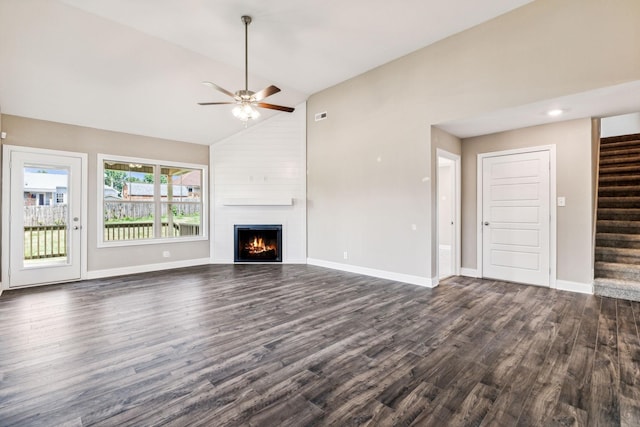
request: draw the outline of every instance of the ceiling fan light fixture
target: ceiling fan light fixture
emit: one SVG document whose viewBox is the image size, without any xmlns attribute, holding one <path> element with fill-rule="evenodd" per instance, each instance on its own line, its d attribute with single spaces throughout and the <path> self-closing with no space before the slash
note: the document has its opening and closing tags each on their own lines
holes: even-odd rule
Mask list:
<svg viewBox="0 0 640 427">
<path fill-rule="evenodd" d="M 234 107 L 232 111 L 233 115 L 240 120 L 246 123 L 249 119 L 254 120 L 260 117 L 260 112 L 249 103 L 243 103 Z"/>
</svg>

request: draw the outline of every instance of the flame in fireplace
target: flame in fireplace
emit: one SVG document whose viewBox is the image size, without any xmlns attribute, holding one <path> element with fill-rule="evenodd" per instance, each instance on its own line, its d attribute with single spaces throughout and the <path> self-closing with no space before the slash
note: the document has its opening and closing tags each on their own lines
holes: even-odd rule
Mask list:
<svg viewBox="0 0 640 427">
<path fill-rule="evenodd" d="M 249 251 L 250 254 L 257 254 L 276 249 L 275 245 L 271 245 L 265 244 L 264 239 L 256 236 L 248 243 L 245 248 Z"/>
</svg>

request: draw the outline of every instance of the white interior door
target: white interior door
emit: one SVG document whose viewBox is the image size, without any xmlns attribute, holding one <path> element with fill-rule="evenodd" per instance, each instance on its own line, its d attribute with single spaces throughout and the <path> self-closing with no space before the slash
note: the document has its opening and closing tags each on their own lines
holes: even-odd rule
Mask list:
<svg viewBox="0 0 640 427">
<path fill-rule="evenodd" d="M 482 265 L 484 277 L 537 285 L 550 286 L 550 158 L 549 151 L 537 151 L 526 153 L 514 154 L 483 158 L 482 169 L 482 249 Z"/>
<path fill-rule="evenodd" d="M 81 278 L 82 266 L 81 228 L 82 222 L 82 157 L 51 154 L 34 150 L 22 151 L 15 149 L 6 151 L 4 155 L 9 157 L 10 181 L 8 186 L 10 194 L 9 202 L 8 239 L 8 275 L 9 287 L 19 287 L 58 282 L 77 280 Z"/>
</svg>

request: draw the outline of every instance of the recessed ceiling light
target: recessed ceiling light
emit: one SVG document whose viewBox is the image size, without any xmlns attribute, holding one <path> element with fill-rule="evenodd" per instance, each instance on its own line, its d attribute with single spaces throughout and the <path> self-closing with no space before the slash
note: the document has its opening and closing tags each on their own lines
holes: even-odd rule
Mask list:
<svg viewBox="0 0 640 427">
<path fill-rule="evenodd" d="M 564 112 L 564 110 L 560 109 L 552 109 L 547 112 L 547 115 L 553 117 L 557 117 L 563 114 Z"/>
</svg>

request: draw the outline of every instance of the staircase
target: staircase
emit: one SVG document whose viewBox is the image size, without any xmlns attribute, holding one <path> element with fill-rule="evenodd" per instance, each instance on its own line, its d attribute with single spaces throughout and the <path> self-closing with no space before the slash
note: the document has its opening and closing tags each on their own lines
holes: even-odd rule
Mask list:
<svg viewBox="0 0 640 427">
<path fill-rule="evenodd" d="M 600 151 L 598 205 L 596 231 L 594 292 L 599 295 L 631 300 L 640 301 L 640 134 L 601 139 Z"/>
</svg>

